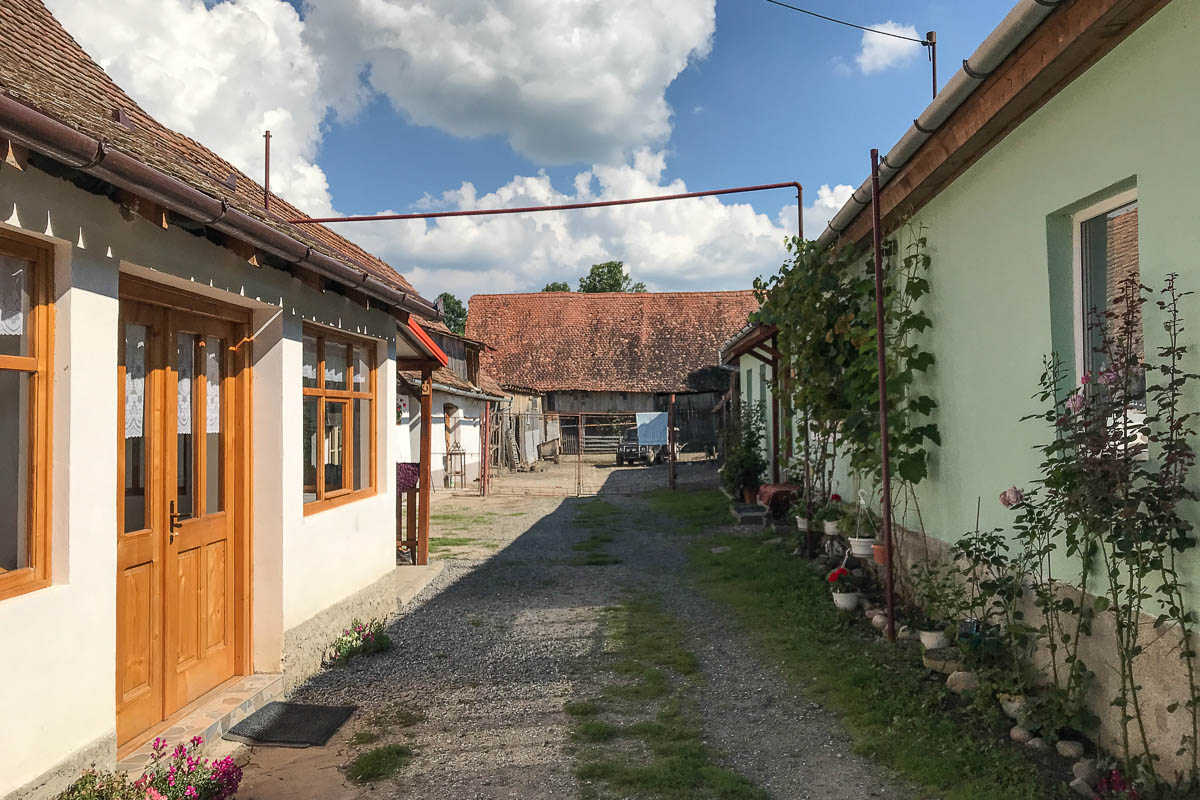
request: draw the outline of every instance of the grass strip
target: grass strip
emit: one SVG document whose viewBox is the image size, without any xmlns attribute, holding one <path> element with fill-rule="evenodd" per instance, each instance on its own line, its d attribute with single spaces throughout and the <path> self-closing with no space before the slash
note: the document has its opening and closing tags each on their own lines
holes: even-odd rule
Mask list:
<svg viewBox="0 0 1200 800">
<path fill-rule="evenodd" d="M 735 521 L 728 500 L 717 490 L 681 491 L 665 489 L 656 489 L 645 494 L 653 512 L 671 517 L 678 523 L 675 532 L 693 535 L 704 533 L 715 527 L 731 524 Z"/>
<path fill-rule="evenodd" d="M 568 702 L 564 709 L 576 719 L 572 734 L 580 746 L 577 776 L 585 782 L 583 797 L 749 800 L 765 800 L 766 794 L 739 775 L 715 764 L 715 753 L 703 743 L 700 723 L 685 710 L 689 686 L 699 678 L 696 657 L 686 646 L 686 629 L 651 597 L 639 596 L 610 611 L 604 622 L 611 660 L 608 667 L 618 679 L 603 689 L 599 698 Z M 630 746 L 637 748 L 638 755 L 631 755 Z"/>
<path fill-rule="evenodd" d="M 868 627 L 834 610 L 824 576 L 800 558 L 781 558 L 777 549 L 761 547 L 761 540 L 718 535 L 693 542 L 689 548 L 691 576 L 710 597 L 730 610 L 761 650 L 779 665 L 788 678 L 837 714 L 853 737 L 856 751 L 894 768 L 905 776 L 937 792 L 947 800 L 1016 800 L 1069 797 L 1064 783 L 1045 776 L 1007 740 L 1008 724 L 1001 714 L 978 712 L 945 690 L 944 678 L 932 675 L 921 666 L 919 645 L 912 643 L 889 644 Z M 714 544 L 731 549 L 718 555 L 711 552 Z"/>
<path fill-rule="evenodd" d="M 370 750 L 358 756 L 346 766 L 346 777 L 357 783 L 365 783 L 377 781 L 391 776 L 411 762 L 413 753 L 412 749 L 406 745 L 392 744 Z"/>
</svg>

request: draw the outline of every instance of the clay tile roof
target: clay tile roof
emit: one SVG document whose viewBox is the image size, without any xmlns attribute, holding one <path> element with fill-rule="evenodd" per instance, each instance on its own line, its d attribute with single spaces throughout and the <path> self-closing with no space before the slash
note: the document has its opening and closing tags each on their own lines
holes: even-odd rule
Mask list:
<svg viewBox="0 0 1200 800">
<path fill-rule="evenodd" d="M 713 391 L 727 389 L 727 379 L 717 367 L 719 346 L 747 323 L 747 317 L 759 307 L 752 291 L 657 293 L 544 293 L 471 296 L 468 306 L 467 336 L 484 342 L 494 350 L 481 353 L 482 365 L 503 384 L 527 386 L 544 392 L 570 390 L 656 392 Z"/>
<path fill-rule="evenodd" d="M 304 213 L 272 194 L 270 214 L 262 210 L 263 186 L 201 144 L 160 124 L 139 106 L 84 51 L 39 0 L 0 0 L 0 90 L 17 100 L 93 138 L 104 138 L 112 148 L 214 197 L 227 201 L 230 206 L 279 229 L 328 256 L 363 268 L 382 281 L 402 291 L 415 294 L 412 285 L 386 263 L 322 225 L 290 226 L 281 220 L 306 217 Z M 132 130 L 114 119 L 114 111 L 119 108 L 132 124 Z M 245 136 L 258 138 L 261 132 L 247 124 Z M 224 182 L 232 173 L 237 181 L 232 189 Z"/>
</svg>

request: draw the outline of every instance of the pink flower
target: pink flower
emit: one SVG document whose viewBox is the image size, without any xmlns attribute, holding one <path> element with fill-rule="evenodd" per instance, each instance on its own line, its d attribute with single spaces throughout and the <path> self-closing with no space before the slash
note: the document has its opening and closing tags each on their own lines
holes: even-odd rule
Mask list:
<svg viewBox="0 0 1200 800">
<path fill-rule="evenodd" d="M 1024 491 L 1014 485 L 1001 493 L 999 498 L 1000 502 L 1006 509 L 1010 509 L 1024 501 Z"/>
<path fill-rule="evenodd" d="M 1081 385 L 1086 385 L 1090 383 L 1092 378 L 1090 371 L 1089 373 L 1084 373 L 1080 379 Z"/>
<path fill-rule="evenodd" d="M 1066 401 L 1066 408 L 1072 413 L 1077 414 L 1084 408 L 1084 399 L 1082 395 L 1078 393 L 1074 393 Z"/>
<path fill-rule="evenodd" d="M 1110 369 L 1102 372 L 1099 374 L 1098 379 L 1101 384 L 1106 386 L 1110 386 L 1117 383 L 1118 380 L 1118 376 L 1115 370 Z"/>
<path fill-rule="evenodd" d="M 148 787 L 146 790 L 146 800 L 167 800 L 167 798 L 152 787 Z"/>
</svg>

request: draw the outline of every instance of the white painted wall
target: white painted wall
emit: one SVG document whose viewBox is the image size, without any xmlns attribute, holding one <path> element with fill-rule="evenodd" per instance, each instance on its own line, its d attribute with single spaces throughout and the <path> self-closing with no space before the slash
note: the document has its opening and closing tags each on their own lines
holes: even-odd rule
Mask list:
<svg viewBox="0 0 1200 800">
<path fill-rule="evenodd" d="M 394 567 L 394 361 L 395 320 L 378 311 L 368 311 L 335 294 L 313 291 L 280 270 L 252 268 L 232 253 L 175 227 L 164 231 L 139 218 L 126 223 L 113 203 L 32 169 L 24 173 L 5 168 L 0 185 L 0 225 L 49 238 L 57 246 L 52 525 L 54 586 L 0 602 L 0 692 L 0 797 L 36 778 L 75 752 L 113 734 L 115 729 L 116 443 L 116 383 L 119 269 L 252 309 L 254 318 L 253 626 L 255 670 L 278 670 L 284 631 L 378 579 Z M 304 518 L 302 511 L 300 333 L 304 320 L 376 338 L 380 366 L 376 412 L 378 495 Z"/>
<path fill-rule="evenodd" d="M 482 423 L 485 401 L 434 389 L 432 400 L 431 441 L 433 490 L 445 489 L 446 461 L 445 423 L 444 406 L 448 403 L 457 406 L 460 411 L 458 422 L 459 441 L 466 453 L 465 458 L 467 479 L 465 488 L 477 488 L 480 470 Z M 410 462 L 418 460 L 420 452 L 420 410 L 418 401 L 410 396 L 399 409 L 399 419 L 393 426 L 392 436 L 397 462 Z"/>
</svg>

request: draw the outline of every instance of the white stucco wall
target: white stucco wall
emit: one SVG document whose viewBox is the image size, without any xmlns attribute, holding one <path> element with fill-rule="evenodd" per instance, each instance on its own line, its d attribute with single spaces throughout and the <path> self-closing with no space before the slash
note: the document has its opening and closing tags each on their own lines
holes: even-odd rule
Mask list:
<svg viewBox="0 0 1200 800">
<path fill-rule="evenodd" d="M 45 237 L 55 243 L 56 324 L 52 490 L 53 586 L 0 602 L 0 649 L 12 656 L 0 660 L 0 798 L 42 775 L 81 749 L 112 739 L 115 730 L 116 550 L 116 383 L 119 269 L 251 309 L 254 323 L 253 461 L 253 661 L 256 672 L 278 670 L 284 631 L 373 582 L 394 568 L 393 429 L 395 402 L 394 350 L 395 320 L 380 311 L 367 311 L 333 292 L 319 293 L 277 269 L 254 269 L 232 253 L 175 226 L 165 231 L 140 218 L 125 222 L 113 203 L 32 169 L 22 173 L 5 167 L 0 178 L 0 226 Z M 302 508 L 300 334 L 304 320 L 378 339 L 377 461 L 379 494 L 304 518 Z"/>
<path fill-rule="evenodd" d="M 458 407 L 459 441 L 465 452 L 466 483 L 464 488 L 477 488 L 480 471 L 482 423 L 486 401 L 458 395 L 435 389 L 432 399 L 431 441 L 433 490 L 445 489 L 446 460 L 445 418 L 444 408 L 447 403 Z M 410 395 L 398 415 L 394 414 L 393 419 L 399 418 L 392 427 L 392 436 L 397 462 L 418 460 L 420 452 L 420 411 L 418 401 Z"/>
</svg>

